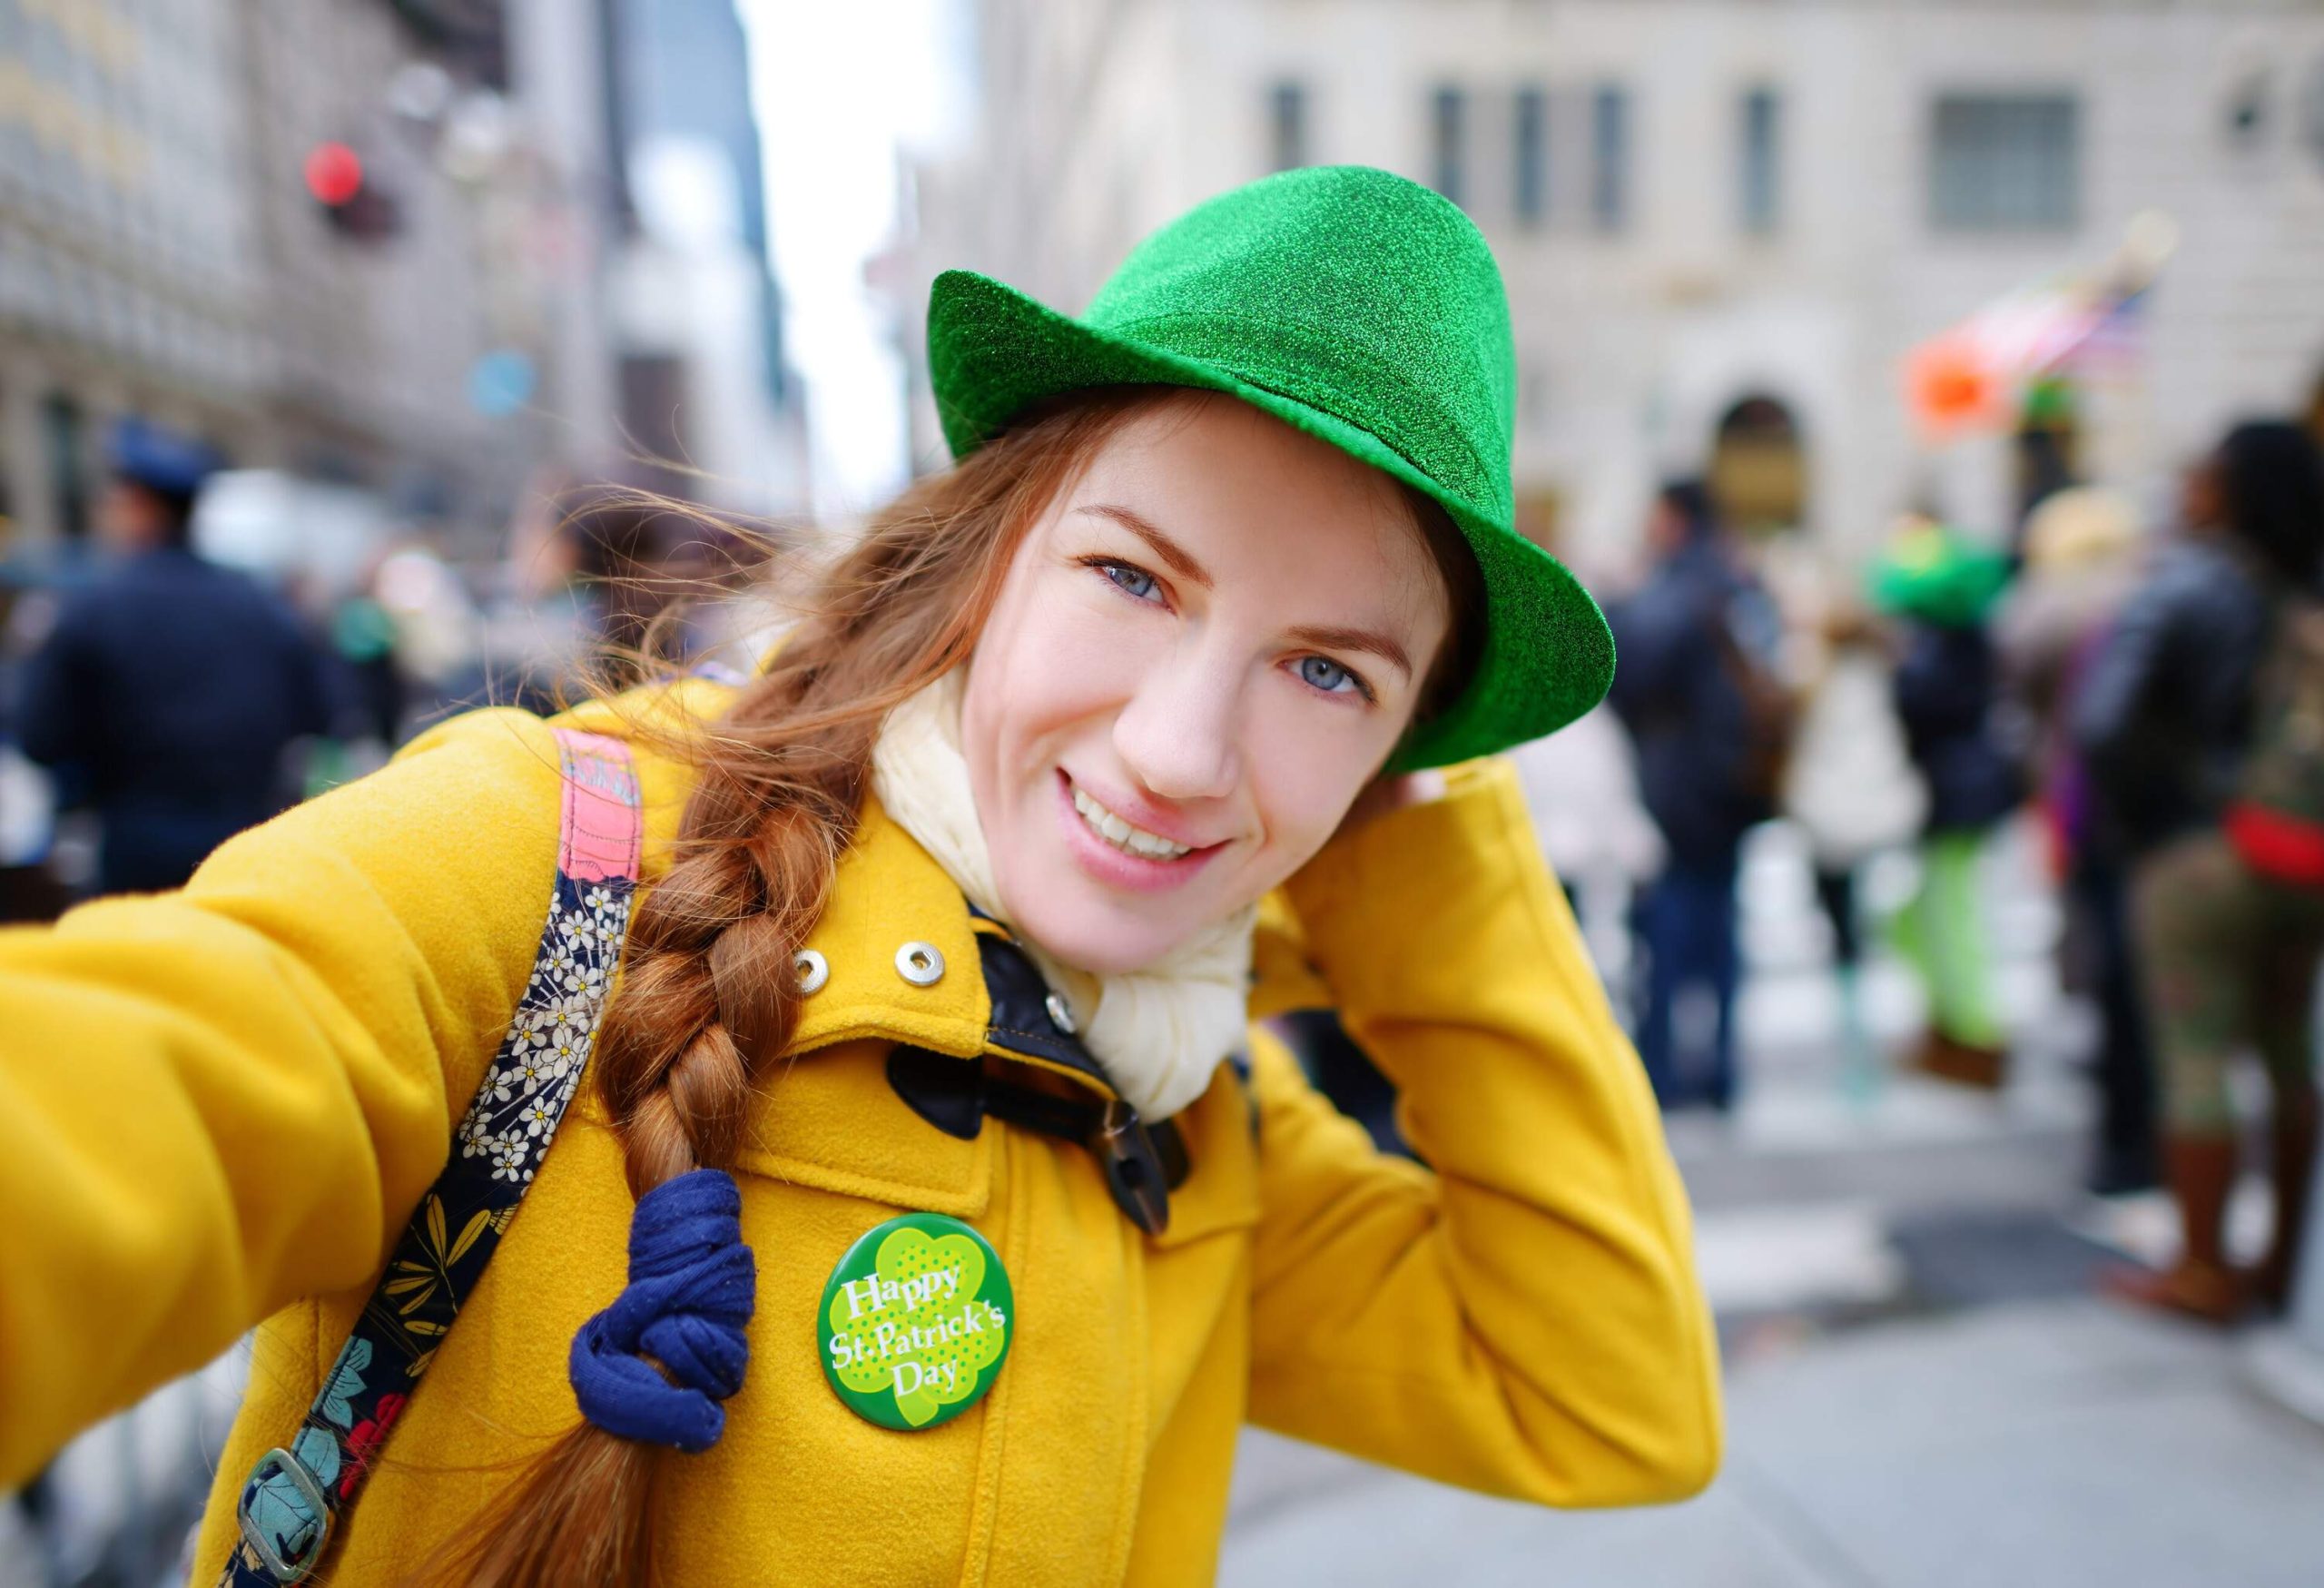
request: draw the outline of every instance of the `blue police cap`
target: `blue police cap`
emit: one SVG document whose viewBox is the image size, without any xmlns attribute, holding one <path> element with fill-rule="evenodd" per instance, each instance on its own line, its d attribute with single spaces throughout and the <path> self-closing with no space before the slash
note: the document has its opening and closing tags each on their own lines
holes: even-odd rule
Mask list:
<svg viewBox="0 0 2324 1588">
<path fill-rule="evenodd" d="M 107 463 L 113 474 L 133 483 L 173 495 L 192 496 L 209 475 L 222 467 L 222 459 L 213 448 L 182 433 L 136 416 L 124 416 L 114 422 L 110 431 Z"/>
</svg>

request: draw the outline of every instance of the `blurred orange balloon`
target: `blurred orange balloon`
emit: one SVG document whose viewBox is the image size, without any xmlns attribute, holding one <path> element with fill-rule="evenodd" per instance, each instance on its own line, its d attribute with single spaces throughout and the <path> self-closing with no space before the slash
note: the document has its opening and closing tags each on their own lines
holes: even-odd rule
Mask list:
<svg viewBox="0 0 2324 1588">
<path fill-rule="evenodd" d="M 1915 421 L 1931 438 L 1948 436 L 1967 429 L 1998 424 L 2002 417 L 2000 381 L 1974 344 L 1959 336 L 1945 336 L 1919 344 L 1906 358 L 1905 380 L 1907 403 Z"/>
</svg>

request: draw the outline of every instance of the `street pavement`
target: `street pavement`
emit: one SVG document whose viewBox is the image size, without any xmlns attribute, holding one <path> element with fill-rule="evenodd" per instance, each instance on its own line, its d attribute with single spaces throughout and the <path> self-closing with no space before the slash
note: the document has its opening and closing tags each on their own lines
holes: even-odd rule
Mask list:
<svg viewBox="0 0 2324 1588">
<path fill-rule="evenodd" d="M 1557 1513 L 1462 1493 L 1255 1430 L 1242 1445 L 1220 1580 L 1228 1588 L 1295 1583 L 1652 1584 L 1657 1588 L 2318 1588 L 2324 1570 L 2324 1432 L 2254 1389 L 2250 1343 L 2142 1315 L 2095 1295 L 2104 1266 L 2171 1254 L 2171 1211 L 2160 1195 L 2098 1201 L 2078 1189 L 2091 1102 L 2080 1065 L 2092 1034 L 2086 1009 L 2060 991 L 2053 967 L 2059 923 L 2025 830 L 1998 843 L 1987 872 L 2003 1005 L 2014 1039 L 2012 1076 L 1996 1098 L 1898 1074 L 1890 1060 L 1919 1030 L 1920 998 L 1905 966 L 1876 952 L 1862 975 L 1854 1025 L 1846 1012 L 1797 838 L 1778 827 L 1755 840 L 1742 883 L 1750 980 L 1740 1016 L 1747 1090 L 1734 1118 L 1676 1117 L 1670 1140 L 1697 1206 L 1698 1255 L 1726 1355 L 1729 1442 L 1722 1475 L 1703 1496 L 1676 1506 L 1610 1513 Z M 2247 1184 L 2230 1222 L 2246 1251 L 2265 1236 L 2264 1197 Z M 1898 859 L 1867 877 L 1876 912 L 1910 888 L 1909 863 Z"/>
<path fill-rule="evenodd" d="M 1573 1588 L 2309 1588 L 2324 1579 L 2324 1434 L 2282 1412 L 2242 1384 L 2237 1352 L 2217 1339 L 2087 1298 L 2008 1304 L 1756 1346 L 1728 1362 L 1728 1451 L 1722 1475 L 1704 1495 L 1679 1506 L 1605 1513 L 1557 1513 L 1462 1493 L 1256 1431 L 1244 1437 L 1220 1581 L 1224 1588 L 1289 1584 L 1548 1584 Z"/>
</svg>

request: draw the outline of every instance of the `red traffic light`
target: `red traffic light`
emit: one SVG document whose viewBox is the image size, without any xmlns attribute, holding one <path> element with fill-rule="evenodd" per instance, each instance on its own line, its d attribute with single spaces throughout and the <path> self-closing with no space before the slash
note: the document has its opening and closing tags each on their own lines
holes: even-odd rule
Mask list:
<svg viewBox="0 0 2324 1588">
<path fill-rule="evenodd" d="M 326 206 L 336 207 L 351 202 L 363 189 L 364 174 L 361 158 L 347 144 L 338 142 L 326 142 L 317 145 L 306 157 L 303 168 L 304 182 L 313 197 Z"/>
</svg>

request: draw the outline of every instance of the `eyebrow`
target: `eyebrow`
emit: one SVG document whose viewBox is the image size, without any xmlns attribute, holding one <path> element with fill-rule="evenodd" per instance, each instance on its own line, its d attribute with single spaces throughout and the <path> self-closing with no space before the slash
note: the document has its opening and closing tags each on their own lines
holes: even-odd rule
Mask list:
<svg viewBox="0 0 2324 1588">
<path fill-rule="evenodd" d="M 1080 507 L 1078 510 L 1110 519 L 1146 541 L 1172 571 L 1206 589 L 1215 587 L 1215 580 L 1196 558 L 1149 520 L 1127 507 L 1112 504 L 1092 504 Z"/>
<path fill-rule="evenodd" d="M 1108 518 L 1145 540 L 1173 571 L 1206 588 L 1215 588 L 1215 581 L 1200 562 L 1157 527 L 1131 508 L 1116 504 L 1088 504 L 1077 510 Z M 1412 676 L 1414 670 L 1405 648 L 1393 636 L 1378 630 L 1342 626 L 1301 626 L 1289 631 L 1291 638 L 1320 649 L 1363 652 L 1376 655 Z"/>
</svg>

